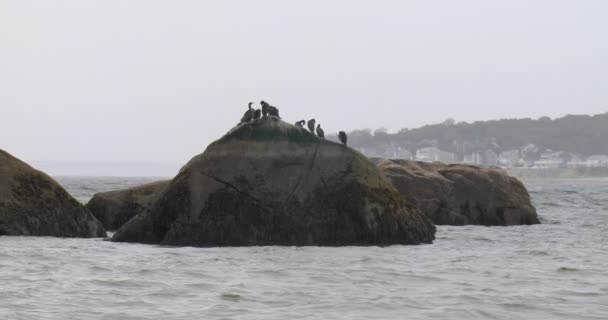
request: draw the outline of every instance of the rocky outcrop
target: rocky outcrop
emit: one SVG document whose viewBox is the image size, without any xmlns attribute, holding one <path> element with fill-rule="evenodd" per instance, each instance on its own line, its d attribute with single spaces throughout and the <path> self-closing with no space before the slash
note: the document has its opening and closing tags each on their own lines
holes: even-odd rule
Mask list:
<svg viewBox="0 0 608 320">
<path fill-rule="evenodd" d="M 169 181 L 159 181 L 127 189 L 98 193 L 85 205 L 103 225 L 106 230 L 117 230 L 123 225 L 136 215 L 149 209 L 152 204 L 157 200 L 158 196 L 169 183 Z"/>
<path fill-rule="evenodd" d="M 521 182 L 500 169 L 484 168 L 461 164 L 446 165 L 438 162 L 430 163 L 402 160 L 396 160 L 374 159 L 383 173 L 407 200 L 414 204 L 437 224 L 444 225 L 464 225 L 468 224 L 485 225 L 526 225 L 540 223 L 535 209 L 531 202 L 529 194 Z"/>
<path fill-rule="evenodd" d="M 42 172 L 38 171 L 4 151 L 0 150 L 0 235 L 54 236 L 59 237 L 105 237 L 106 233 L 100 222 L 81 204 L 67 193 L 59 184 Z"/>
<path fill-rule="evenodd" d="M 166 187 L 150 210 L 136 216 L 121 228 L 113 237 L 114 241 L 148 243 L 183 246 L 315 245 L 326 246 L 412 244 L 428 243 L 434 239 L 435 227 L 423 213 L 403 199 L 372 162 L 359 153 L 342 145 L 320 139 L 306 130 L 286 123 L 274 117 L 267 117 L 238 127 L 208 147 L 204 153 L 193 158 Z"/>
</svg>

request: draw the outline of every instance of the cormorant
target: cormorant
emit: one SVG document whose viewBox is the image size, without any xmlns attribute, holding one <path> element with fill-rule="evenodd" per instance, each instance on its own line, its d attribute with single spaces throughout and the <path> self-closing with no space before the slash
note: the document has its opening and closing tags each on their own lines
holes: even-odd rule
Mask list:
<svg viewBox="0 0 608 320">
<path fill-rule="evenodd" d="M 280 118 L 278 108 L 275 107 L 271 105 L 264 101 L 259 102 L 262 106 L 262 113 L 263 117 L 265 117 L 269 115 L 271 116 L 275 116 Z"/>
<path fill-rule="evenodd" d="M 338 135 L 340 141 L 346 146 L 347 144 L 347 135 L 344 131 L 340 131 Z"/>
<path fill-rule="evenodd" d="M 248 122 L 252 120 L 254 115 L 254 111 L 251 107 L 251 106 L 253 103 L 254 102 L 249 102 L 248 106 L 248 110 L 245 113 L 241 119 L 240 125 Z"/>
<path fill-rule="evenodd" d="M 261 117 L 261 110 L 259 109 L 255 109 L 254 112 L 253 119 L 256 120 L 260 119 Z"/>
<path fill-rule="evenodd" d="M 268 115 L 269 111 L 269 109 L 270 105 L 264 101 L 262 100 L 260 103 L 262 107 L 262 113 L 263 117 L 266 117 Z"/>
<path fill-rule="evenodd" d="M 269 115 L 274 116 L 280 118 L 279 113 L 279 112 L 278 108 L 277 108 L 273 106 L 269 106 Z"/>
<path fill-rule="evenodd" d="M 297 122 L 294 124 L 298 127 L 303 128 L 306 123 L 306 121 L 304 120 L 302 120 Z"/>
<path fill-rule="evenodd" d="M 321 124 L 317 125 L 316 132 L 319 137 L 324 139 L 324 132 L 320 125 Z"/>
<path fill-rule="evenodd" d="M 307 124 L 308 128 L 310 131 L 310 132 L 314 134 L 315 132 L 315 124 L 316 120 L 314 119 L 310 119 L 312 120 L 309 120 Z"/>
</svg>

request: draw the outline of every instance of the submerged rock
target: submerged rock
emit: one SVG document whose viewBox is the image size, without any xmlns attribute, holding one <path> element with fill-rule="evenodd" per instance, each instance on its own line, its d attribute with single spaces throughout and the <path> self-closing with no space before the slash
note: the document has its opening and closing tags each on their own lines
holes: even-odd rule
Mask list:
<svg viewBox="0 0 608 320">
<path fill-rule="evenodd" d="M 116 230 L 127 222 L 136 215 L 149 209 L 163 189 L 169 184 L 169 181 L 159 181 L 127 189 L 98 193 L 85 205 L 103 225 L 106 230 Z"/>
<path fill-rule="evenodd" d="M 238 127 L 208 147 L 204 153 L 193 158 L 169 184 L 149 211 L 138 215 L 122 227 L 113 237 L 114 241 L 186 246 L 312 245 L 340 246 L 345 245 L 379 245 L 428 243 L 434 239 L 435 227 L 425 215 L 402 198 L 399 193 L 383 176 L 376 166 L 363 155 L 342 145 L 320 139 L 306 130 L 286 123 L 275 117 L 268 117 Z"/>
<path fill-rule="evenodd" d="M 500 169 L 482 168 L 474 166 L 457 164 L 449 165 L 436 162 L 431 163 L 402 160 L 395 160 L 375 159 L 380 169 L 405 198 L 421 209 L 435 224 L 446 225 L 465 225 L 469 224 L 484 225 L 527 225 L 540 223 L 535 209 L 531 202 L 529 194 L 521 182 Z"/>
<path fill-rule="evenodd" d="M 106 233 L 100 222 L 81 204 L 67 193 L 60 185 L 47 175 L 33 168 L 4 151 L 0 150 L 0 235 L 52 236 L 61 237 L 105 237 Z"/>
</svg>

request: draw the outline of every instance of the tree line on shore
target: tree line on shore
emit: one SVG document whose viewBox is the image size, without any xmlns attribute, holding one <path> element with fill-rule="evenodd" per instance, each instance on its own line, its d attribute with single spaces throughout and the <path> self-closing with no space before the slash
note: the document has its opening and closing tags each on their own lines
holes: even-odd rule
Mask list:
<svg viewBox="0 0 608 320">
<path fill-rule="evenodd" d="M 453 153 L 458 157 L 477 151 L 490 149 L 499 152 L 517 149 L 529 144 L 533 144 L 540 150 L 556 150 L 569 152 L 586 156 L 597 154 L 608 154 L 608 144 L 605 139 L 608 135 L 608 112 L 592 116 L 586 115 L 567 115 L 563 117 L 554 119 L 547 117 L 542 117 L 538 119 L 525 118 L 521 119 L 506 119 L 486 121 L 479 121 L 471 123 L 462 122 L 456 123 L 453 119 L 449 119 L 439 124 L 428 125 L 414 129 L 402 129 L 395 133 L 388 133 L 384 128 L 373 131 L 369 129 L 355 130 L 349 133 L 349 141 L 351 146 L 358 149 L 377 148 L 384 146 L 399 147 L 414 153 L 417 149 L 427 147 L 435 147 Z M 330 135 L 330 139 L 337 139 L 335 135 Z"/>
</svg>

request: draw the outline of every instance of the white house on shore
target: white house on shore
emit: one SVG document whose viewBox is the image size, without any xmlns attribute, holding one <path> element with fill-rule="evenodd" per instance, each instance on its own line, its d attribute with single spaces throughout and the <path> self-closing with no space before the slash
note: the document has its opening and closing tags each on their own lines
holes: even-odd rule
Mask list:
<svg viewBox="0 0 608 320">
<path fill-rule="evenodd" d="M 414 155 L 410 151 L 404 148 L 399 147 L 395 147 L 389 146 L 390 147 L 378 148 L 358 148 L 358 151 L 364 154 L 368 157 L 372 157 L 372 158 L 376 157 L 381 158 L 391 159 L 414 160 Z"/>
<path fill-rule="evenodd" d="M 546 152 L 542 153 L 540 159 L 534 162 L 534 167 L 543 169 L 548 168 L 556 168 L 565 167 L 567 162 L 563 156 L 563 152 L 552 152 L 550 149 Z"/>
<path fill-rule="evenodd" d="M 498 160 L 498 165 L 501 166 L 506 167 L 510 167 L 523 166 L 524 162 L 522 158 L 520 150 L 507 150 L 509 151 L 504 151 L 500 153 Z"/>
<path fill-rule="evenodd" d="M 436 147 L 427 147 L 416 149 L 415 155 L 407 149 L 399 146 L 391 145 L 386 145 L 363 148 L 358 148 L 359 151 L 369 157 L 375 157 L 393 159 L 415 160 L 426 162 L 433 162 L 454 163 L 459 162 L 481 166 L 498 166 L 507 168 L 512 167 L 526 167 L 536 169 L 569 168 L 577 168 L 608 167 L 608 155 L 595 155 L 587 157 L 580 155 L 562 151 L 547 150 L 541 153 L 538 160 L 525 159 L 524 155 L 532 153 L 538 154 L 538 150 L 534 145 L 530 144 L 518 149 L 504 151 L 499 154 L 492 149 L 480 150 L 464 155 L 463 160 L 457 160 L 456 154 L 442 150 Z"/>
<path fill-rule="evenodd" d="M 587 158 L 587 163 L 589 167 L 608 167 L 608 156 L 604 155 L 594 155 Z"/>
<path fill-rule="evenodd" d="M 436 162 L 451 163 L 455 162 L 455 154 L 441 150 L 435 147 L 424 147 L 426 148 L 421 148 L 416 151 L 416 160 L 420 161 L 429 162 Z"/>
</svg>

